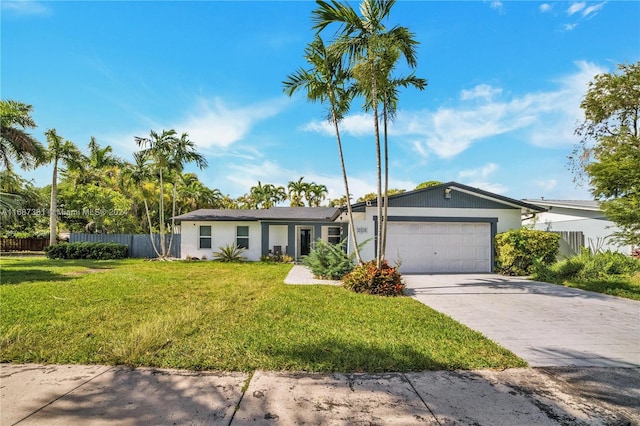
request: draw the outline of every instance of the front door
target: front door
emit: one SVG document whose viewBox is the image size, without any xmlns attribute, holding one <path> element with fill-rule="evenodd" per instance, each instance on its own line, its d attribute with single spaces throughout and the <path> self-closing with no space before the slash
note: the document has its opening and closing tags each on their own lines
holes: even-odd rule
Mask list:
<svg viewBox="0 0 640 426">
<path fill-rule="evenodd" d="M 299 245 L 300 251 L 299 255 L 302 257 L 310 254 L 311 249 L 312 233 L 312 228 L 300 228 L 299 233 Z"/>
</svg>

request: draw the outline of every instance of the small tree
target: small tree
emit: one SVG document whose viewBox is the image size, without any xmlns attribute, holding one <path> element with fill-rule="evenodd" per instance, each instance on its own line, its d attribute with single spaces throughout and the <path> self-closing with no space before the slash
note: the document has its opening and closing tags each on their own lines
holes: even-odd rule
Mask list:
<svg viewBox="0 0 640 426">
<path fill-rule="evenodd" d="M 597 74 L 589 86 L 587 93 L 580 105 L 584 111 L 585 119 L 575 130 L 582 139 L 575 147 L 569 160 L 578 182 L 587 176 L 591 188 L 591 192 L 608 218 L 617 224 L 623 231 L 613 235 L 621 242 L 633 245 L 640 245 L 640 63 L 618 65 L 618 73 Z"/>
</svg>

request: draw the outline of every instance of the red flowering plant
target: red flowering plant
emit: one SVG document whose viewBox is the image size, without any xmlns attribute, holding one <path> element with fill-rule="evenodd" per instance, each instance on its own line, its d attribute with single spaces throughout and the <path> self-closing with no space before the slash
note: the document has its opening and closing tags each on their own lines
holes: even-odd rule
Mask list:
<svg viewBox="0 0 640 426">
<path fill-rule="evenodd" d="M 343 278 L 343 286 L 355 292 L 369 294 L 388 296 L 398 296 L 403 295 L 405 286 L 402 280 L 401 275 L 397 268 L 391 266 L 384 259 L 379 270 L 374 260 L 355 267 L 354 270 Z"/>
</svg>

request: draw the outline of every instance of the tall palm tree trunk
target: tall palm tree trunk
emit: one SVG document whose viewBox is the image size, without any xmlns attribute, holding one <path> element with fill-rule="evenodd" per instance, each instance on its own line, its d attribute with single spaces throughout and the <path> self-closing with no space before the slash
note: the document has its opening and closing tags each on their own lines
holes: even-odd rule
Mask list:
<svg viewBox="0 0 640 426">
<path fill-rule="evenodd" d="M 170 231 L 171 231 L 168 247 L 168 254 L 171 255 L 172 246 L 174 235 L 175 220 L 174 218 L 176 215 L 176 202 L 177 192 L 176 188 L 177 186 L 174 180 L 172 199 L 173 197 L 172 204 L 172 208 L 171 227 Z"/>
<path fill-rule="evenodd" d="M 384 218 L 382 234 L 382 258 L 384 259 L 386 256 L 387 228 L 388 197 L 389 183 L 388 169 L 389 171 L 388 162 L 388 115 L 387 104 L 388 100 L 385 94 L 383 104 L 383 123 L 384 145 L 384 177 L 385 181 L 384 186 Z"/>
<path fill-rule="evenodd" d="M 158 257 L 162 256 L 161 255 L 155 243 L 153 236 L 152 223 L 150 218 L 150 214 L 147 201 L 144 198 L 144 203 L 146 215 L 148 222 L 150 237 L 151 243 L 154 250 Z"/>
<path fill-rule="evenodd" d="M 334 109 L 332 112 L 338 147 L 340 161 L 347 200 L 348 221 L 349 231 L 353 244 L 355 256 L 358 264 L 363 264 L 359 250 L 353 217 L 348 182 L 341 141 L 337 117 Z"/>
<path fill-rule="evenodd" d="M 377 88 L 373 62 L 371 62 L 372 88 L 372 104 L 374 116 L 374 124 L 376 144 L 377 179 L 377 215 L 378 219 L 377 228 L 377 237 L 376 266 L 379 271 L 382 265 L 383 256 L 382 239 L 383 223 L 385 219 L 383 216 L 382 199 L 382 179 L 381 150 L 380 137 Z"/>
<path fill-rule="evenodd" d="M 51 189 L 50 208 L 50 224 L 50 245 L 55 245 L 57 242 L 57 181 L 58 159 L 54 158 L 53 173 Z"/>
<path fill-rule="evenodd" d="M 159 173 L 160 191 L 159 214 L 160 224 L 159 228 L 160 238 L 160 245 L 162 253 L 162 258 L 165 259 L 166 257 L 166 246 L 164 237 L 165 233 L 164 208 L 164 198 L 163 177 L 162 170 L 161 168 Z"/>
</svg>

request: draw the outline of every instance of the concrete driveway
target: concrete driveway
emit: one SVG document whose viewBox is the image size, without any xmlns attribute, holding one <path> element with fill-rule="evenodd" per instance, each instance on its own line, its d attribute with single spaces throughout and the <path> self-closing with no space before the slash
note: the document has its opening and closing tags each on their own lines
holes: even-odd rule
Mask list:
<svg viewBox="0 0 640 426">
<path fill-rule="evenodd" d="M 640 302 L 514 277 L 509 277 L 492 274 L 459 274 L 455 275 L 404 275 L 408 293 L 419 301 L 482 333 L 527 361 L 533 367 L 563 366 L 640 367 Z"/>
</svg>

